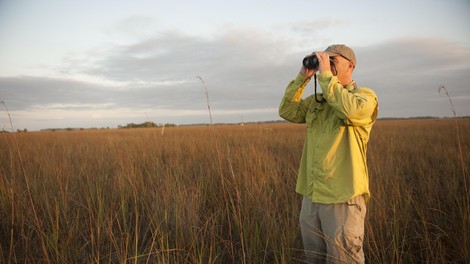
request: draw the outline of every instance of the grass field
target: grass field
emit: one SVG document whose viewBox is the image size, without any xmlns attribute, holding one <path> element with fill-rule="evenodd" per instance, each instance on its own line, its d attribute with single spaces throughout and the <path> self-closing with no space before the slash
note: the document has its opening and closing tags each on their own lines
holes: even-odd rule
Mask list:
<svg viewBox="0 0 470 264">
<path fill-rule="evenodd" d="M 0 262 L 7 263 L 302 263 L 303 257 L 298 220 L 301 197 L 293 191 L 305 134 L 304 125 L 282 124 L 262 124 L 264 125 L 179 127 L 166 128 L 162 136 L 161 128 L 147 129 L 75 131 L 21 133 L 0 134 Z M 461 154 L 454 119 L 441 120 L 379 120 L 373 129 L 368 152 L 372 197 L 369 203 L 366 224 L 365 252 L 368 263 L 464 263 L 470 259 L 470 210 L 469 205 L 470 119 L 459 119 Z"/>
</svg>

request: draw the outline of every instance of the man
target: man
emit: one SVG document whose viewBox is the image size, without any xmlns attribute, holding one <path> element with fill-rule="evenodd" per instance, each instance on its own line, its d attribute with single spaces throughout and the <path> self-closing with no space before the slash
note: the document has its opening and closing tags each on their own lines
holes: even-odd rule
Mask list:
<svg viewBox="0 0 470 264">
<path fill-rule="evenodd" d="M 303 66 L 295 80 L 288 85 L 279 108 L 279 113 L 282 118 L 295 123 L 307 123 L 307 133 L 295 190 L 303 196 L 300 218 L 301 233 L 307 260 L 311 263 L 364 263 L 363 241 L 364 235 L 364 220 L 366 212 L 365 202 L 370 198 L 368 172 L 366 162 L 366 150 L 372 126 L 377 118 L 378 108 L 378 101 L 375 93 L 369 88 L 357 87 L 352 77 L 356 64 L 356 58 L 352 49 L 344 45 L 331 45 L 323 52 L 314 53 L 320 64 L 314 68 Z M 310 80 L 317 72 L 322 94 L 311 95 L 302 100 L 303 91 Z"/>
</svg>

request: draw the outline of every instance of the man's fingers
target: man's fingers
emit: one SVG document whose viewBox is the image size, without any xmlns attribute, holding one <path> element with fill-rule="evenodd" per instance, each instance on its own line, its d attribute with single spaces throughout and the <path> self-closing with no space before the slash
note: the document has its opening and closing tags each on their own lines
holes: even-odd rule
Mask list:
<svg viewBox="0 0 470 264">
<path fill-rule="evenodd" d="M 326 53 L 322 52 L 318 52 L 316 53 L 319 60 L 323 62 L 325 61 L 329 61 L 329 55 Z"/>
</svg>

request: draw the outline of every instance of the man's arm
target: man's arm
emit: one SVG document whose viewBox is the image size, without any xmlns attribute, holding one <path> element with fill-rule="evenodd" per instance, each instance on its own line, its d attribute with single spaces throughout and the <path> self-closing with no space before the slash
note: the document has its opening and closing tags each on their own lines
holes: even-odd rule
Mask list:
<svg viewBox="0 0 470 264">
<path fill-rule="evenodd" d="M 360 88 L 349 91 L 343 87 L 337 78 L 332 75 L 331 71 L 325 71 L 319 74 L 318 79 L 320 85 L 323 92 L 323 95 L 329 105 L 335 109 L 338 117 L 346 121 L 346 123 L 353 125 L 362 125 L 369 124 L 375 120 L 377 116 L 378 104 L 378 100 L 376 95 L 371 89 L 365 88 Z"/>
<path fill-rule="evenodd" d="M 295 80 L 291 81 L 287 87 L 279 107 L 279 115 L 286 120 L 296 123 L 305 123 L 305 116 L 308 109 L 308 105 L 312 97 L 306 98 L 304 101 L 302 98 L 303 93 L 306 86 L 310 79 L 304 76 L 301 71 L 298 75 Z"/>
</svg>

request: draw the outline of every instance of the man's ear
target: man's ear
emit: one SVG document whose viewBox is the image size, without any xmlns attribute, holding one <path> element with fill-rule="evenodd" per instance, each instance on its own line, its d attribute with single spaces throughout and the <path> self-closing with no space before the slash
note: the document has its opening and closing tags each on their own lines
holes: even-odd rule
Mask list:
<svg viewBox="0 0 470 264">
<path fill-rule="evenodd" d="M 349 64 L 348 67 L 352 69 L 350 70 L 353 71 L 355 67 L 354 62 L 350 61 L 349 60 Z"/>
</svg>

